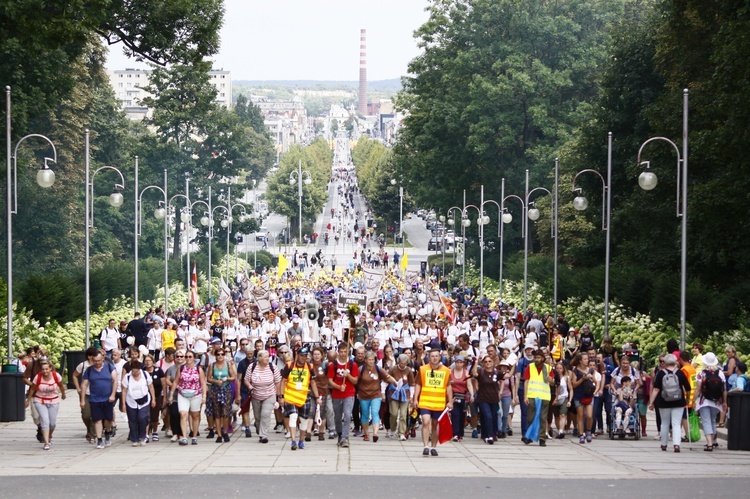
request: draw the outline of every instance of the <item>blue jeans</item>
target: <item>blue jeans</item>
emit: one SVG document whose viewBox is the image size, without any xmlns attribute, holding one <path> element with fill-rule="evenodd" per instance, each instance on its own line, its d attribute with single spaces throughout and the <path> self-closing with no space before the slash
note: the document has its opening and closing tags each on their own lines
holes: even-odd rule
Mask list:
<svg viewBox="0 0 750 499">
<path fill-rule="evenodd" d="M 500 433 L 507 433 L 508 429 L 508 418 L 511 405 L 512 401 L 512 396 L 509 395 L 501 398 L 500 403 L 500 408 L 501 410 L 498 415 L 498 427 Z"/>
<path fill-rule="evenodd" d="M 526 435 L 525 434 L 528 427 L 527 418 L 527 406 L 524 402 L 524 392 L 522 385 L 518 390 L 519 403 L 521 414 L 520 413 L 521 419 L 521 426 L 522 434 Z"/>
<path fill-rule="evenodd" d="M 594 407 L 594 423 L 592 427 L 592 431 L 600 430 L 604 430 L 603 418 L 602 416 L 603 400 L 603 396 L 594 397 L 593 401 Z"/>
<path fill-rule="evenodd" d="M 497 431 L 497 415 L 499 408 L 499 403 L 478 402 L 481 421 L 482 433 L 482 439 L 491 438 L 495 438 Z"/>
<path fill-rule="evenodd" d="M 453 436 L 464 438 L 464 430 L 466 419 L 466 399 L 461 400 L 454 398 L 454 404 L 451 413 L 451 419 L 453 430 Z"/>
<path fill-rule="evenodd" d="M 352 411 L 354 406 L 354 397 L 348 397 L 341 399 L 332 399 L 334 417 L 334 421 L 336 432 L 340 437 L 342 439 L 348 439 L 352 415 Z"/>
<path fill-rule="evenodd" d="M 126 405 L 126 413 L 128 418 L 129 430 L 129 436 L 128 440 L 132 442 L 137 442 L 146 438 L 148 427 L 150 420 L 150 406 L 146 406 L 141 408 L 132 408 Z"/>
<path fill-rule="evenodd" d="M 699 413 L 703 429 L 705 435 L 716 435 L 716 417 L 720 412 L 718 408 L 709 406 L 704 406 L 699 409 Z"/>
<path fill-rule="evenodd" d="M 361 423 L 366 424 L 379 425 L 381 421 L 380 416 L 380 410 L 382 399 L 378 397 L 379 398 L 368 400 L 359 400 L 361 416 Z"/>
</svg>

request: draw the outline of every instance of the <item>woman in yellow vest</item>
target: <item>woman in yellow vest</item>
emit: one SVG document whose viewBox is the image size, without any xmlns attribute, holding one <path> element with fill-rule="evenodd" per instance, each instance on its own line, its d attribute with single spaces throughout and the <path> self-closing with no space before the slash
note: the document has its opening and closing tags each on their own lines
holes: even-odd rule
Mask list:
<svg viewBox="0 0 750 499">
<path fill-rule="evenodd" d="M 562 360 L 563 356 L 563 350 L 562 337 L 557 326 L 552 326 L 552 337 L 550 343 L 550 351 L 552 358 L 555 362 Z"/>
<path fill-rule="evenodd" d="M 525 381 L 524 386 L 524 401 L 527 405 L 527 415 L 528 429 L 522 439 L 524 444 L 528 444 L 538 439 L 540 446 L 546 446 L 546 429 L 547 417 L 551 395 L 550 387 L 555 385 L 555 378 L 544 362 L 545 358 L 542 349 L 533 351 L 534 363 L 527 366 L 523 376 Z"/>
<path fill-rule="evenodd" d="M 308 419 L 315 414 L 315 407 L 309 395 L 310 389 L 317 404 L 321 403 L 317 388 L 317 384 L 311 381 L 315 378 L 315 372 L 308 363 L 309 349 L 303 346 L 297 353 L 294 363 L 288 364 L 281 372 L 282 379 L 280 392 L 283 394 L 280 401 L 283 407 L 284 419 L 291 436 L 291 450 L 305 449 L 305 435 L 307 431 Z M 298 417 L 300 433 L 298 442 L 296 438 Z"/>
<path fill-rule="evenodd" d="M 438 437 L 437 427 L 439 418 L 446 407 L 451 411 L 453 406 L 453 395 L 450 383 L 450 369 L 442 364 L 442 356 L 440 350 L 431 350 L 429 356 L 429 363 L 420 367 L 419 374 L 412 404 L 417 406 L 422 419 L 423 456 L 439 456 L 436 448 Z"/>
</svg>

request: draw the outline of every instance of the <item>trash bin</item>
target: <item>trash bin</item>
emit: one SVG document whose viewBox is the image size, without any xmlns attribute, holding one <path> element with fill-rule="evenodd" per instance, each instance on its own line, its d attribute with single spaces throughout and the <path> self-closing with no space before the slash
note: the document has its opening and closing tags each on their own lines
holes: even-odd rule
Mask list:
<svg viewBox="0 0 750 499">
<path fill-rule="evenodd" d="M 22 373 L 14 372 L 5 372 L 7 367 L 18 367 L 16 366 L 3 366 L 3 371 L 0 375 L 0 422 L 25 421 L 25 409 L 24 405 L 25 399 L 25 386 Z"/>
<path fill-rule="evenodd" d="M 728 421 L 728 449 L 750 451 L 750 431 L 746 431 L 750 426 L 750 393 L 740 392 L 729 392 L 728 397 L 729 414 Z"/>
<path fill-rule="evenodd" d="M 76 367 L 82 362 L 86 361 L 86 356 L 85 351 L 81 350 L 75 351 L 64 351 L 62 357 L 60 369 L 60 373 L 63 373 L 66 368 L 67 370 L 67 389 L 74 389 L 73 376 Z"/>
</svg>

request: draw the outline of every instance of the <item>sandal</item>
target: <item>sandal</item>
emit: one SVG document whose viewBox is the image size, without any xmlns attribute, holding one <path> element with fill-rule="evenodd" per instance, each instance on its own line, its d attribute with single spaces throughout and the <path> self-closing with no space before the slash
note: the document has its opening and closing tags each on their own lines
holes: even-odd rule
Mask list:
<svg viewBox="0 0 750 499">
<path fill-rule="evenodd" d="M 363 436 L 363 440 L 366 441 L 370 441 L 370 438 L 368 434 L 366 434 Z"/>
<path fill-rule="evenodd" d="M 717 426 L 719 428 L 725 428 L 725 423 L 718 423 Z"/>
<path fill-rule="evenodd" d="M 674 448 L 674 452 L 676 453 L 680 453 L 680 447 L 679 445 L 675 445 Z"/>
<path fill-rule="evenodd" d="M 662 451 L 666 451 L 667 450 L 667 446 L 665 445 L 661 445 L 661 449 Z"/>
<path fill-rule="evenodd" d="M 708 452 L 712 452 L 713 450 L 713 446 L 711 445 L 705 445 L 704 447 L 704 451 Z"/>
</svg>

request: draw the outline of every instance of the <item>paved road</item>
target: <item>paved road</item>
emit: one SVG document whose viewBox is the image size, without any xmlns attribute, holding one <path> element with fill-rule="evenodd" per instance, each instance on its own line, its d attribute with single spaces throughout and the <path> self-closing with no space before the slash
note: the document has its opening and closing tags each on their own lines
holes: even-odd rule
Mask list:
<svg viewBox="0 0 750 499">
<path fill-rule="evenodd" d="M 573 478 L 604 479 L 615 483 L 619 480 L 685 477 L 706 478 L 737 477 L 750 484 L 750 453 L 725 450 L 725 441 L 715 453 L 702 452 L 702 444 L 684 445 L 681 453 L 663 452 L 651 437 L 637 441 L 631 439 L 611 441 L 601 437 L 586 446 L 568 439 L 550 441 L 545 448 L 534 445 L 524 446 L 520 440 L 517 420 L 515 425 L 516 435 L 490 446 L 477 439 L 468 438 L 462 443 L 448 443 L 439 447 L 440 457 L 423 458 L 421 442 L 411 440 L 402 442 L 383 438 L 377 443 L 353 439 L 350 449 L 338 449 L 333 440 L 310 442 L 305 450 L 292 451 L 282 434 L 272 434 L 269 443 L 264 445 L 235 433 L 230 443 L 218 444 L 201 437 L 198 446 L 181 447 L 164 439 L 134 449 L 126 440 L 126 425 L 122 420 L 115 444 L 100 451 L 86 442 L 75 397 L 69 397 L 62 404 L 51 451 L 43 451 L 33 437 L 35 429 L 29 415 L 26 422 L 0 423 L 0 476 L 4 487 L 9 476 L 26 476 L 32 481 L 43 475 L 164 475 L 167 468 L 169 475 L 226 475 L 241 474 L 266 475 L 378 475 L 386 478 L 376 481 L 386 490 L 391 490 L 391 477 L 481 477 L 480 483 L 499 477 L 522 477 L 536 480 Z M 228 479 L 216 479 L 217 484 L 234 483 Z M 278 485 L 285 488 L 289 483 L 285 477 Z M 260 483 L 270 483 L 268 476 Z M 12 497 L 4 488 L 5 497 Z M 651 419 L 648 428 L 654 428 Z"/>
<path fill-rule="evenodd" d="M 106 495 L 111 498 L 164 494 L 178 496 L 223 498 L 234 497 L 284 497 L 305 498 L 352 497 L 352 487 L 356 488 L 357 497 L 398 499 L 407 498 L 519 497 L 543 495 L 557 499 L 591 497 L 599 494 L 608 498 L 633 498 L 642 497 L 665 498 L 688 498 L 704 496 L 712 498 L 730 498 L 745 497 L 747 478 L 685 478 L 623 480 L 613 479 L 594 479 L 573 484 L 555 479 L 525 479 L 506 476 L 471 480 L 441 477 L 383 476 L 359 476 L 354 479 L 341 480 L 336 477 L 292 474 L 284 477 L 240 474 L 224 477 L 216 476 L 177 476 L 165 474 L 149 476 L 88 475 L 84 477 L 72 475 L 28 477 L 4 477 L 2 484 L 5 497 L 75 498 Z"/>
</svg>

